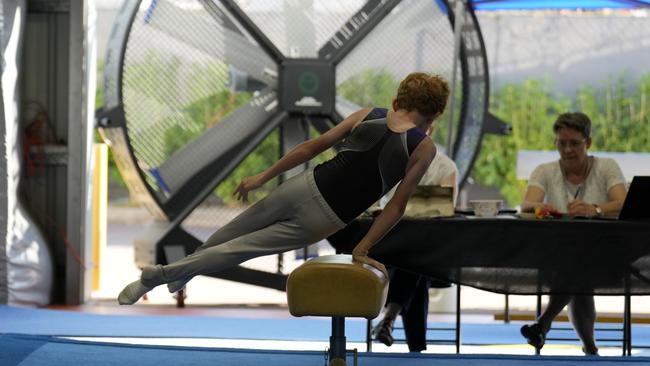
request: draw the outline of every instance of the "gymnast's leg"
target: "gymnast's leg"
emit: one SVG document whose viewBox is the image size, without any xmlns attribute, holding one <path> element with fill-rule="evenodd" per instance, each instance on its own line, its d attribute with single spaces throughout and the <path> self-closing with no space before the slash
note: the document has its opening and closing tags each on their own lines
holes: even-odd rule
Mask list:
<svg viewBox="0 0 650 366">
<path fill-rule="evenodd" d="M 282 215 L 286 215 L 289 213 L 284 208 L 289 201 L 284 201 L 284 205 L 280 202 L 274 201 L 274 196 L 285 196 L 284 192 L 286 189 L 283 184 L 266 197 L 250 207 L 214 233 L 204 244 L 197 248 L 191 256 L 196 254 L 203 250 L 226 242 L 246 234 L 260 229 L 282 219 Z M 125 287 L 118 297 L 119 304 L 131 304 L 156 286 L 152 284 L 148 284 L 152 279 L 162 277 L 162 272 L 161 265 L 149 266 L 142 268 L 141 281 L 135 281 Z M 169 291 L 173 293 L 183 288 L 192 277 L 184 277 L 168 283 Z M 271 201 L 270 204 L 266 201 Z"/>
<path fill-rule="evenodd" d="M 275 189 L 271 194 L 248 208 L 228 223 L 216 231 L 200 246 L 194 252 L 194 254 L 211 247 L 222 244 L 241 236 L 261 229 L 271 224 L 285 219 L 289 217 L 290 212 L 283 208 L 288 200 L 288 191 L 292 184 L 288 181 Z M 192 278 L 188 277 L 167 283 L 168 289 L 170 293 L 174 293 L 182 289 Z"/>
<path fill-rule="evenodd" d="M 232 267 L 249 259 L 263 255 L 277 253 L 301 247 L 310 244 L 302 234 L 305 234 L 297 225 L 288 221 L 279 221 L 262 229 L 236 238 L 220 245 L 213 246 L 194 253 L 172 264 L 164 265 L 148 266 L 144 268 L 140 279 L 130 284 L 120 293 L 118 300 L 120 304 L 133 304 L 145 293 L 159 285 L 200 275 L 214 273 Z"/>
<path fill-rule="evenodd" d="M 333 213 L 316 188 L 311 171 L 299 175 L 300 179 L 292 179 L 286 182 L 270 195 L 264 205 L 257 205 L 257 209 L 247 213 L 235 224 L 223 232 L 234 232 L 247 221 L 253 221 L 250 227 L 260 227 L 258 217 L 255 213 L 264 208 L 276 210 L 279 206 L 282 212 L 275 221 L 258 230 L 236 237 L 223 243 L 214 244 L 217 240 L 211 240 L 227 234 L 216 234 L 194 254 L 169 265 L 148 266 L 143 269 L 141 279 L 130 284 L 124 289 L 118 298 L 119 304 L 133 304 L 145 293 L 160 284 L 192 278 L 197 275 L 214 273 L 234 266 L 249 259 L 259 256 L 273 254 L 306 246 L 330 235 L 343 227 L 344 223 Z M 288 185 L 284 190 L 279 188 Z"/>
</svg>

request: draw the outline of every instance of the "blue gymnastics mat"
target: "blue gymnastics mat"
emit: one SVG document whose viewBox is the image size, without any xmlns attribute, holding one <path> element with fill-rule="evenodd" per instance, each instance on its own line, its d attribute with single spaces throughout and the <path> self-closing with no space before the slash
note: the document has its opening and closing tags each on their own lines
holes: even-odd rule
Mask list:
<svg viewBox="0 0 650 366">
<path fill-rule="evenodd" d="M 5 334 L 0 336 L 0 366 L 103 365 L 163 366 L 167 365 L 220 366 L 234 365 L 239 366 L 321 366 L 325 364 L 323 352 L 305 351 L 281 351 L 155 346 L 84 342 L 58 339 L 54 337 Z M 486 355 L 445 355 L 415 354 L 359 353 L 359 365 L 386 366 L 480 366 L 580 366 L 584 365 L 611 366 L 638 366 L 650 364 L 650 357 L 621 357 L 551 356 L 538 357 L 534 356 Z M 352 365 L 351 357 L 348 357 L 348 364 Z"/>
<path fill-rule="evenodd" d="M 312 317 L 277 319 L 262 319 L 201 316 L 105 315 L 57 310 L 16 307 L 0 305 L 0 333 L 59 336 L 98 337 L 205 338 L 233 339 L 274 340 L 328 341 L 331 330 L 331 321 L 326 317 Z M 520 324 L 491 323 L 487 324 L 463 323 L 461 329 L 462 343 L 468 345 L 509 344 L 525 344 L 519 332 Z M 346 319 L 346 335 L 349 342 L 364 342 L 366 338 L 366 319 Z M 635 347 L 650 344 L 650 326 L 633 326 L 633 339 Z M 429 334 L 429 338 L 449 338 L 453 336 L 452 332 Z M 452 323 L 431 323 L 430 327 L 452 327 Z M 572 330 L 552 336 L 575 336 Z M 603 324 L 598 326 L 620 328 L 619 324 Z M 395 338 L 404 338 L 403 332 L 395 330 Z M 615 334 L 609 333 L 596 335 L 610 338 Z M 621 343 L 609 343 L 616 346 Z"/>
</svg>

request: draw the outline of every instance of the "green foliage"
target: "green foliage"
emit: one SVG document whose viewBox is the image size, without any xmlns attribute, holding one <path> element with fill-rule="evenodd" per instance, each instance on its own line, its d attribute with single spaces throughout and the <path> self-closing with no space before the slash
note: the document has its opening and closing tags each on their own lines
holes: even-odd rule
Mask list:
<svg viewBox="0 0 650 366">
<path fill-rule="evenodd" d="M 181 71 L 182 61 L 176 56 L 166 58 L 156 51 L 150 50 L 145 55 L 142 61 L 131 64 L 124 70 L 124 85 L 128 85 L 129 89 L 123 92 L 131 91 L 143 99 L 142 97 L 156 101 L 162 105 L 176 105 L 178 100 L 179 88 L 177 77 Z"/>
<path fill-rule="evenodd" d="M 432 137 L 434 142 L 440 146 L 446 148 L 448 139 L 449 122 L 451 110 L 451 96 L 442 115 L 437 118 L 434 123 L 434 131 Z M 462 93 L 456 91 L 455 96 L 454 116 L 452 126 L 452 140 L 453 142 L 458 132 L 457 130 L 458 124 L 457 122 L 460 118 L 462 97 Z M 457 91 L 462 89 L 460 83 L 456 87 Z"/>
<path fill-rule="evenodd" d="M 232 91 L 227 88 L 228 72 L 227 66 L 219 62 L 199 62 L 188 65 L 177 57 L 167 57 L 155 51 L 149 51 L 141 62 L 129 65 L 124 74 L 124 84 L 129 86 L 128 91 L 134 97 L 129 100 L 151 101 L 146 108 L 131 109 L 132 117 L 136 120 L 151 119 L 160 121 L 155 126 L 168 126 L 162 131 L 163 147 L 162 156 L 164 160 L 200 136 L 247 102 L 251 97 L 250 93 Z M 233 190 L 243 177 L 257 173 L 278 159 L 278 134 L 274 133 L 266 139 L 236 168 L 232 174 L 215 189 L 214 194 L 218 201 L 228 203 L 234 202 Z M 122 182 L 113 163 L 110 167 L 109 179 Z M 265 193 L 263 189 L 251 195 L 253 200 Z M 174 109 L 179 113 L 169 114 L 167 109 Z M 133 113 L 147 113 L 147 115 L 133 115 Z"/>
<path fill-rule="evenodd" d="M 229 176 L 229 177 L 220 184 L 215 191 L 216 196 L 225 204 L 232 205 L 237 203 L 236 199 L 233 195 L 234 190 L 243 178 L 257 174 L 274 164 L 279 158 L 279 132 L 276 130 L 267 136 L 237 167 Z M 254 203 L 268 194 L 278 183 L 277 179 L 273 179 L 260 188 L 249 193 L 249 200 Z"/>
<path fill-rule="evenodd" d="M 178 118 L 177 116 L 171 123 L 163 123 L 163 125 L 171 125 L 164 133 L 165 149 L 165 156 L 168 157 L 191 141 L 205 133 L 210 128 L 218 123 L 223 117 L 228 115 L 236 109 L 245 104 L 250 98 L 250 93 L 237 93 L 226 90 L 222 90 L 211 95 L 192 102 L 183 109 L 181 118 L 184 123 L 174 123 Z"/>
<path fill-rule="evenodd" d="M 104 103 L 103 86 L 103 81 L 102 77 L 104 73 L 105 65 L 105 60 L 98 60 L 97 65 L 96 73 L 97 77 L 97 83 L 95 97 L 95 109 L 99 109 L 99 108 L 103 107 Z"/>
<path fill-rule="evenodd" d="M 111 148 L 108 151 L 108 158 L 107 179 L 110 187 L 119 187 L 125 190 L 126 185 L 119 172 L 114 159 Z M 103 80 L 102 75 L 103 77 L 105 66 L 105 60 L 98 60 L 96 72 L 97 78 L 97 83 L 95 95 L 95 110 L 101 109 L 104 105 Z M 95 134 L 95 142 L 103 142 L 102 138 L 97 131 Z"/>
<path fill-rule="evenodd" d="M 218 124 L 220 120 L 245 104 L 252 96 L 248 93 L 238 93 L 227 90 L 222 90 L 214 94 L 191 103 L 183 109 L 184 120 L 190 121 L 184 125 L 178 124 L 172 124 L 165 132 L 165 155 L 169 156 L 203 134 L 210 128 Z M 234 170 L 215 190 L 214 194 L 220 202 L 233 205 L 236 201 L 232 194 L 242 178 L 256 174 L 276 161 L 278 157 L 278 133 L 272 133 L 252 152 Z M 254 202 L 268 193 L 269 187 L 275 186 L 276 182 L 270 182 L 264 187 L 251 193 L 249 199 Z"/>
<path fill-rule="evenodd" d="M 508 204 L 512 206 L 518 205 L 522 198 L 527 182 L 516 179 L 516 159 L 518 150 L 554 150 L 552 125 L 558 114 L 571 110 L 581 111 L 587 114 L 592 120 L 593 151 L 644 152 L 650 151 L 650 72 L 641 78 L 633 91 L 630 91 L 623 76 L 607 80 L 604 88 L 599 90 L 591 86 L 584 86 L 577 91 L 574 99 L 553 93 L 553 84 L 548 80 L 528 80 L 518 84 L 506 85 L 491 96 L 491 112 L 513 126 L 513 134 L 509 136 L 486 135 L 472 173 L 474 180 L 481 184 L 499 187 Z"/>
<path fill-rule="evenodd" d="M 557 114 L 570 110 L 580 110 L 589 115 L 593 123 L 593 150 L 650 152 L 650 72 L 641 78 L 635 88 L 628 88 L 624 76 L 608 78 L 604 87 L 583 86 L 573 98 L 555 93 L 552 80 L 531 80 L 504 86 L 491 96 L 491 112 L 513 126 L 513 134 L 507 137 L 490 135 L 485 136 L 479 156 L 472 172 L 473 179 L 481 184 L 500 187 L 509 205 L 517 205 L 520 201 L 527 182 L 516 179 L 516 158 L 518 150 L 553 150 L 554 137 L 551 126 Z M 181 61 L 175 58 L 167 59 L 153 52 L 146 55 L 143 62 L 130 67 L 125 77 L 135 93 L 145 95 L 163 105 L 174 105 L 180 113 L 173 122 L 164 133 L 165 156 L 169 156 L 216 124 L 250 99 L 249 93 L 234 93 L 224 87 L 227 76 L 226 66 L 219 63 L 192 65 L 189 73 L 185 67 L 182 75 L 189 75 L 183 87 L 178 87 L 178 77 L 181 72 Z M 337 94 L 362 107 L 377 106 L 389 108 L 399 83 L 393 75 L 381 69 L 367 69 L 348 79 L 337 88 Z M 279 135 L 277 131 L 269 135 L 215 190 L 214 194 L 220 202 L 231 205 L 235 202 L 232 192 L 242 178 L 256 174 L 273 164 L 279 157 Z M 442 146 L 446 146 L 448 110 L 438 120 L 434 140 Z M 263 188 L 251 193 L 251 200 L 255 201 L 264 196 L 278 182 L 272 181 Z M 315 164 L 333 157 L 334 151 L 330 150 L 316 157 Z M 110 168 L 111 181 L 121 181 L 113 163 Z M 99 86 L 95 97 L 97 106 L 102 106 L 102 92 Z M 460 111 L 460 95 L 457 95 L 456 120 Z M 184 105 L 178 107 L 178 100 L 190 100 Z M 186 98 L 178 98 L 181 88 Z M 215 91 L 205 97 L 205 90 Z M 158 118 L 173 118 L 168 116 L 151 116 Z M 312 138 L 317 132 L 311 131 Z"/>
<path fill-rule="evenodd" d="M 367 69 L 350 78 L 337 87 L 337 94 L 354 103 L 362 107 L 372 107 L 370 106 L 390 108 L 398 86 L 400 82 L 389 73 L 380 69 Z"/>
</svg>

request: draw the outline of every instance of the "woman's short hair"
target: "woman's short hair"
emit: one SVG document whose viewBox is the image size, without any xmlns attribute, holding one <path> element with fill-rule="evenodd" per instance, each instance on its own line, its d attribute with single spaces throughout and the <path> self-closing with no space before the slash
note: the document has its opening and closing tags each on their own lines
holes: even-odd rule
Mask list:
<svg viewBox="0 0 650 366">
<path fill-rule="evenodd" d="M 587 115 L 583 113 L 579 112 L 567 112 L 559 115 L 554 123 L 553 128 L 554 133 L 556 133 L 560 130 L 565 128 L 569 128 L 579 132 L 586 138 L 589 138 L 591 133 L 591 121 Z"/>
<path fill-rule="evenodd" d="M 436 113 L 443 113 L 445 109 L 449 95 L 449 85 L 443 78 L 438 75 L 434 75 L 421 72 L 415 72 L 410 74 L 400 82 L 395 101 L 397 107 L 409 111 L 416 111 L 424 115 L 432 115 Z"/>
</svg>

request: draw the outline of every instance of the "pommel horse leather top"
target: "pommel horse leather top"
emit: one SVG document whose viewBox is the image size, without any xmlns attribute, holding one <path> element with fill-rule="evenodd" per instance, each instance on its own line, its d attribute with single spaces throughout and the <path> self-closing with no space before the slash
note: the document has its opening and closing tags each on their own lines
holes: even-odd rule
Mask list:
<svg viewBox="0 0 650 366">
<path fill-rule="evenodd" d="M 382 272 L 368 265 L 353 263 L 351 255 L 328 255 L 315 258 L 298 267 L 289 275 L 287 283 L 287 294 L 290 313 L 295 316 L 330 316 L 376 318 L 383 306 L 387 295 L 388 280 Z"/>
</svg>

